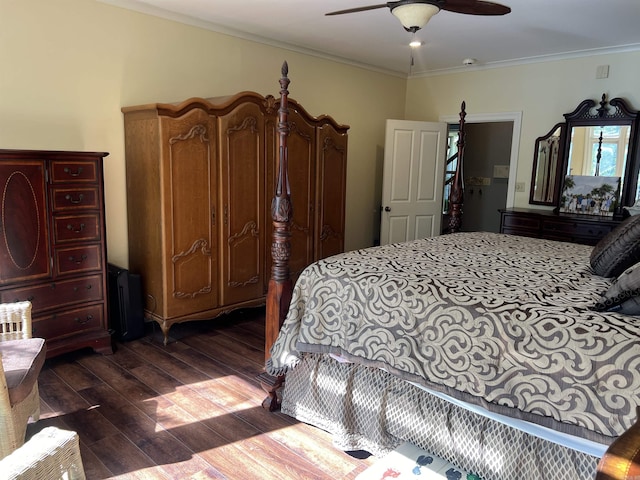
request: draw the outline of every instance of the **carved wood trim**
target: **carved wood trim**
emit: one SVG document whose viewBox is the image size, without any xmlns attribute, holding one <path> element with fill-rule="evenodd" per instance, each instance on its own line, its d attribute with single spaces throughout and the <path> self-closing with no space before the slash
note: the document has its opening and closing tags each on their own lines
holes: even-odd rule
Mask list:
<svg viewBox="0 0 640 480">
<path fill-rule="evenodd" d="M 203 256 L 211 256 L 211 250 L 207 240 L 202 238 L 194 241 L 188 251 L 180 252 L 172 256 L 172 262 L 174 265 L 181 260 L 193 255 L 199 250 Z M 173 291 L 173 298 L 194 298 L 199 295 L 211 293 L 212 289 L 211 284 L 207 284 L 196 291 L 191 292 Z M 174 285 L 176 284 L 174 276 Z"/>
<path fill-rule="evenodd" d="M 344 152 L 346 149 L 342 146 L 336 143 L 332 137 L 325 137 L 323 143 L 323 150 L 327 150 L 332 148 L 335 150 L 340 152 Z"/>
<path fill-rule="evenodd" d="M 184 257 L 189 256 L 196 252 L 197 250 L 201 250 L 202 254 L 207 256 L 211 256 L 211 251 L 209 247 L 206 239 L 197 239 L 192 245 L 189 250 L 177 253 L 172 258 L 172 262 L 175 263 Z"/>
<path fill-rule="evenodd" d="M 268 95 L 264 98 L 263 105 L 267 113 L 271 114 L 275 112 L 277 109 L 279 105 L 279 101 L 272 95 Z"/>
<path fill-rule="evenodd" d="M 178 135 L 169 139 L 169 144 L 173 145 L 179 141 L 189 140 L 196 137 L 196 136 L 200 137 L 200 141 L 203 143 L 209 143 L 209 140 L 206 135 L 207 133 L 207 128 L 204 124 L 199 124 L 192 127 L 188 132 L 184 134 Z"/>
<path fill-rule="evenodd" d="M 245 224 L 241 232 L 231 235 L 228 239 L 228 244 L 232 246 L 237 243 L 241 242 L 243 240 L 248 237 L 259 237 L 259 230 L 255 221 L 250 221 Z"/>
<path fill-rule="evenodd" d="M 324 225 L 323 225 L 320 237 L 319 237 L 321 241 L 324 241 L 329 238 L 336 238 L 340 239 L 341 235 L 333 229 L 330 225 L 326 224 Z"/>
<path fill-rule="evenodd" d="M 229 281 L 227 285 L 234 288 L 239 287 L 243 287 L 249 285 L 258 283 L 259 279 L 259 275 L 255 275 L 257 276 L 252 277 L 248 280 L 243 282 L 233 281 Z"/>
<path fill-rule="evenodd" d="M 256 125 L 257 125 L 257 119 L 254 117 L 245 117 L 241 124 L 229 127 L 226 132 L 228 136 L 239 131 L 248 130 L 255 134 L 258 132 Z"/>
<path fill-rule="evenodd" d="M 304 139 L 310 142 L 312 141 L 312 136 L 308 135 L 301 130 L 296 123 L 297 122 L 290 122 L 290 133 L 295 133 Z"/>
</svg>

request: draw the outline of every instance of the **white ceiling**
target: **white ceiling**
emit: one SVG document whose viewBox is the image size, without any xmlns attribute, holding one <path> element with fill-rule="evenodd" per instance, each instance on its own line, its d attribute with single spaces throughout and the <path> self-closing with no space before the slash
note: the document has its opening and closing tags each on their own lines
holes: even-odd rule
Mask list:
<svg viewBox="0 0 640 480">
<path fill-rule="evenodd" d="M 441 11 L 416 36 L 425 44 L 414 52 L 414 64 L 411 68 L 411 49 L 408 45 L 411 37 L 387 8 L 336 16 L 324 16 L 327 12 L 384 3 L 378 0 L 101 0 L 107 3 L 282 47 L 335 59 L 405 76 L 428 74 L 434 72 L 505 65 L 542 60 L 559 59 L 588 54 L 640 50 L 640 0 L 503 0 L 498 2 L 511 7 L 512 12 L 505 16 L 474 16 Z M 462 67 L 465 58 L 478 59 L 472 67 Z"/>
</svg>

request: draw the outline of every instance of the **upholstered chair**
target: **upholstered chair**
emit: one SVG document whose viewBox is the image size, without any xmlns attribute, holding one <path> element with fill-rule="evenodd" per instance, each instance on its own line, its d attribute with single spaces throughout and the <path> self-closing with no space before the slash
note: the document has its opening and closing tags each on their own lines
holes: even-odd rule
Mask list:
<svg viewBox="0 0 640 480">
<path fill-rule="evenodd" d="M 45 360 L 46 348 L 44 339 L 31 337 L 31 305 L 28 301 L 9 304 L 0 304 L 0 458 L 4 458 L 24 443 L 27 425 L 30 416 L 36 422 L 40 413 L 40 403 L 37 379 Z"/>
</svg>

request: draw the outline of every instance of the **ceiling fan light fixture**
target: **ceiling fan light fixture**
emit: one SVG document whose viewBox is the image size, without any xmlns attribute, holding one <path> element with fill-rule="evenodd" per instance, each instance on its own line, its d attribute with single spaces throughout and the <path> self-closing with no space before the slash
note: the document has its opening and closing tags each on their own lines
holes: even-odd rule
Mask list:
<svg viewBox="0 0 640 480">
<path fill-rule="evenodd" d="M 438 6 L 427 3 L 409 3 L 396 6 L 390 10 L 394 16 L 399 19 L 401 23 L 407 31 L 414 32 L 424 27 L 432 17 L 441 10 Z"/>
</svg>

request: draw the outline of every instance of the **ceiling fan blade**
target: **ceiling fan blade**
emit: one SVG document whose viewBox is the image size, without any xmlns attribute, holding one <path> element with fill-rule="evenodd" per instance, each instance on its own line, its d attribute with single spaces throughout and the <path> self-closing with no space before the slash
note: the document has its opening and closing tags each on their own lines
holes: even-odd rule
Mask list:
<svg viewBox="0 0 640 480">
<path fill-rule="evenodd" d="M 439 7 L 443 10 L 462 14 L 481 15 L 504 15 L 511 12 L 511 8 L 497 3 L 481 0 L 445 0 Z"/>
<path fill-rule="evenodd" d="M 325 16 L 339 15 L 364 11 L 382 8 L 386 7 L 389 5 L 386 3 L 383 4 L 373 5 L 354 8 L 337 11 L 326 13 Z"/>
</svg>

